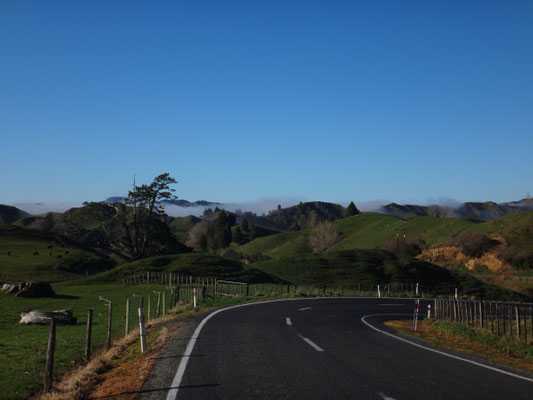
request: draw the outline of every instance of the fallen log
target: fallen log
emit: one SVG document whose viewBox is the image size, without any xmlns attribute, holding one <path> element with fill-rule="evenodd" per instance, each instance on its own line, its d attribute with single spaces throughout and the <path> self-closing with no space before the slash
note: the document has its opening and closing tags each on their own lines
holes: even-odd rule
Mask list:
<svg viewBox="0 0 533 400">
<path fill-rule="evenodd" d="M 76 324 L 77 318 L 73 316 L 73 312 L 72 309 L 64 309 L 66 310 L 47 311 L 31 310 L 25 311 L 21 313 L 21 319 L 19 323 L 30 324 L 48 324 L 50 321 L 50 319 L 55 319 L 58 323 L 69 324 Z"/>
</svg>

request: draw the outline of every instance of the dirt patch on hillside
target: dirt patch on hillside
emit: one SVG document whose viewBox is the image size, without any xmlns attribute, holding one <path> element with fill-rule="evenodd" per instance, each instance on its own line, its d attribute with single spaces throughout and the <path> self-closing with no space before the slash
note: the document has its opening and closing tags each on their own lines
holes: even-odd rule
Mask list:
<svg viewBox="0 0 533 400">
<path fill-rule="evenodd" d="M 510 270 L 511 266 L 500 259 L 499 255 L 506 249 L 506 243 L 500 243 L 497 247 L 490 251 L 483 254 L 479 257 L 473 258 L 464 254 L 459 247 L 453 246 L 440 246 L 424 250 L 416 257 L 425 261 L 441 266 L 449 266 L 456 267 L 463 266 L 471 271 L 476 271 L 479 267 L 486 266 L 490 272 L 497 273 L 501 273 Z"/>
</svg>

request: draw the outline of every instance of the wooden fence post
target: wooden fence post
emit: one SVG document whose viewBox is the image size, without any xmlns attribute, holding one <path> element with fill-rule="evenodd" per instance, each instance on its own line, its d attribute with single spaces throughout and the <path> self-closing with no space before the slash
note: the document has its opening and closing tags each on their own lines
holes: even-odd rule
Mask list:
<svg viewBox="0 0 533 400">
<path fill-rule="evenodd" d="M 52 384 L 53 376 L 53 371 L 54 357 L 56 338 L 56 320 L 52 318 L 50 321 L 49 336 L 47 351 L 46 368 L 45 373 L 44 384 L 44 388 L 45 392 L 49 392 L 51 388 Z"/>
<path fill-rule="evenodd" d="M 87 326 L 86 331 L 85 352 L 85 357 L 86 361 L 90 361 L 91 351 L 91 343 L 92 329 L 93 309 L 89 309 L 88 312 Z"/>
<path fill-rule="evenodd" d="M 129 332 L 129 328 L 130 306 L 130 301 L 128 298 L 126 301 L 126 313 L 125 330 L 125 336 L 127 336 Z"/>
<path fill-rule="evenodd" d="M 516 326 L 516 331 L 517 339 L 520 340 L 521 336 L 521 329 L 520 322 L 519 307 L 517 306 L 515 306 L 515 310 Z"/>
<path fill-rule="evenodd" d="M 107 336 L 107 349 L 109 350 L 111 346 L 111 335 L 112 315 L 112 303 L 111 301 L 106 299 L 102 296 L 99 296 L 99 300 L 104 301 L 108 303 L 108 317 Z"/>
</svg>

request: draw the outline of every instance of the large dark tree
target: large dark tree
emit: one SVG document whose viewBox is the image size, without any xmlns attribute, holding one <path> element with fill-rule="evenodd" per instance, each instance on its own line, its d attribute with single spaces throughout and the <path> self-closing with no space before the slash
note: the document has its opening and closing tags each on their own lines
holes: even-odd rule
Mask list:
<svg viewBox="0 0 533 400">
<path fill-rule="evenodd" d="M 132 258 L 140 258 L 149 254 L 152 249 L 152 242 L 156 237 L 159 241 L 164 237 L 168 236 L 168 227 L 160 221 L 164 210 L 160 202 L 166 199 L 176 199 L 172 185 L 178 182 L 167 173 L 158 176 L 148 185 L 134 186 L 125 200 L 125 204 L 117 203 L 112 205 L 95 203 L 84 203 L 93 219 L 98 222 L 102 231 L 107 237 L 112 246 L 125 252 Z"/>
</svg>

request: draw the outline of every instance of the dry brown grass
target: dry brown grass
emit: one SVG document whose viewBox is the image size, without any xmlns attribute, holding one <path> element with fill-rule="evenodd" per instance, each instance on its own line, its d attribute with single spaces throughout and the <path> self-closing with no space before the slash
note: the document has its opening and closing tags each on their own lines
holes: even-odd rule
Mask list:
<svg viewBox="0 0 533 400">
<path fill-rule="evenodd" d="M 161 326 L 176 317 L 166 317 L 147 323 L 147 352 L 141 353 L 139 343 L 139 329 L 135 329 L 126 336 L 114 342 L 110 350 L 97 352 L 89 363 L 79 365 L 60 378 L 54 385 L 53 390 L 47 393 L 40 394 L 32 398 L 39 400 L 74 400 L 112 396 L 123 393 L 138 391 L 149 374 L 157 356 L 178 325 L 175 325 L 171 328 Z M 132 370 L 141 371 L 132 374 Z"/>
</svg>

